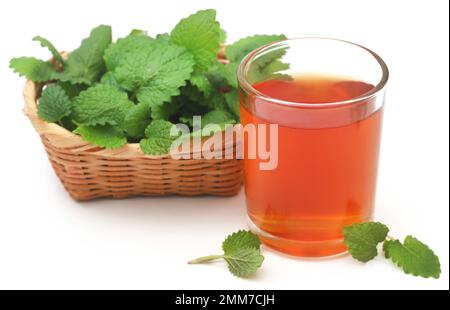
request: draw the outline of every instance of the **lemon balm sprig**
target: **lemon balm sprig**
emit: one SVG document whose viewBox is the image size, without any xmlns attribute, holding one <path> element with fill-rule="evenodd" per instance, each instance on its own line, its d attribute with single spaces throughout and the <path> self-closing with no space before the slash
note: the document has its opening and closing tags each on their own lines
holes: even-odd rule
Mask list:
<svg viewBox="0 0 450 310">
<path fill-rule="evenodd" d="M 225 260 L 228 266 L 229 271 L 234 275 L 238 277 L 248 277 L 254 274 L 261 266 L 264 259 L 260 252 L 260 246 L 261 244 L 259 239 L 253 232 L 242 230 L 240 230 L 230 235 L 223 241 L 222 246 L 223 254 L 217 255 L 210 255 L 201 257 L 188 261 L 188 264 L 199 264 L 221 259 Z"/>
<path fill-rule="evenodd" d="M 439 278 L 441 273 L 440 261 L 437 255 L 426 245 L 413 236 L 409 235 L 404 239 L 403 243 L 393 237 L 388 235 L 389 231 L 387 226 L 378 222 L 369 222 L 365 223 L 360 223 L 345 227 L 343 228 L 344 241 L 352 257 L 361 262 L 368 262 L 378 255 L 377 247 L 382 241 L 383 245 L 383 250 L 385 258 L 390 259 L 407 274 L 429 278 L 427 277 Z"/>
</svg>

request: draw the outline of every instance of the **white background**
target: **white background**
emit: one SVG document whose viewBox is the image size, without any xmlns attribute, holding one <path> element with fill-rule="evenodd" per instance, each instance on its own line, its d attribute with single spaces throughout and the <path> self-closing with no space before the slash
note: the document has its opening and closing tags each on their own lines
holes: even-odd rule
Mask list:
<svg viewBox="0 0 450 310">
<path fill-rule="evenodd" d="M 1 33 L 0 64 L 1 105 L 0 200 L 0 288 L 82 289 L 283 289 L 449 289 L 449 83 L 448 1 L 281 1 L 143 1 L 16 1 L 0 1 L 0 28 Z M 13 74 L 8 68 L 9 59 L 16 56 L 50 57 L 31 37 L 38 34 L 49 38 L 58 48 L 68 50 L 75 48 L 92 27 L 102 23 L 113 25 L 114 37 L 125 35 L 133 28 L 149 29 L 150 34 L 170 31 L 179 19 L 197 10 L 211 7 L 217 9 L 218 17 L 229 36 L 228 42 L 255 33 L 285 33 L 288 37 L 311 36 L 335 37 L 357 42 L 374 50 L 384 58 L 391 70 L 385 114 L 377 204 L 375 218 L 390 225 L 392 234 L 401 238 L 411 233 L 431 246 L 440 257 L 443 271 L 440 280 L 416 278 L 404 274 L 381 257 L 364 265 L 352 260 L 349 256 L 319 260 L 295 259 L 264 248 L 265 262 L 255 277 L 246 280 L 233 277 L 221 262 L 207 265 L 186 265 L 187 259 L 220 252 L 220 243 L 228 233 L 245 227 L 245 209 L 243 193 L 233 198 L 188 198 L 176 197 L 117 200 L 101 200 L 85 203 L 74 202 L 65 192 L 51 169 L 37 135 L 21 111 L 23 79 Z"/>
</svg>

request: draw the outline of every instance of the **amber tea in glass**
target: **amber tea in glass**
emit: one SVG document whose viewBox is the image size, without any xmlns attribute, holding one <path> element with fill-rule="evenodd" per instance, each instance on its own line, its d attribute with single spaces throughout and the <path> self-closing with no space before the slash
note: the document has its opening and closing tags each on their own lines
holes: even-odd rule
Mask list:
<svg viewBox="0 0 450 310">
<path fill-rule="evenodd" d="M 278 124 L 278 164 L 273 170 L 262 170 L 259 165 L 264 159 L 244 157 L 245 189 L 248 216 L 252 227 L 259 235 L 263 243 L 273 248 L 292 255 L 310 257 L 328 256 L 346 251 L 342 236 L 342 228 L 353 223 L 368 221 L 372 218 L 374 207 L 385 87 L 388 77 L 387 67 L 380 57 L 364 47 L 341 40 L 317 38 L 303 38 L 274 43 L 253 51 L 241 63 L 238 73 L 241 122 L 244 127 L 248 124 L 260 125 Z"/>
</svg>

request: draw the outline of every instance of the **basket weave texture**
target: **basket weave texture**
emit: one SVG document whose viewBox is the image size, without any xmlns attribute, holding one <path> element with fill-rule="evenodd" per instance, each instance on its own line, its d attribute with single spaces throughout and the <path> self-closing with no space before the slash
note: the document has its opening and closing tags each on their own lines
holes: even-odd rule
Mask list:
<svg viewBox="0 0 450 310">
<path fill-rule="evenodd" d="M 192 156 L 200 149 L 191 148 L 191 159 L 172 159 L 170 155 L 156 156 L 144 155 L 137 143 L 130 143 L 119 149 L 109 150 L 100 148 L 85 141 L 79 136 L 54 123 L 49 123 L 39 118 L 37 114 L 37 100 L 43 86 L 27 80 L 23 92 L 25 103 L 24 111 L 40 136 L 48 157 L 55 172 L 70 195 L 74 199 L 82 201 L 101 197 L 122 198 L 133 196 L 161 196 L 175 194 L 188 196 L 205 195 L 230 196 L 238 193 L 242 187 L 243 169 L 242 160 L 232 159 L 207 159 L 200 155 L 196 157 Z M 224 154 L 235 153 L 237 144 L 233 141 L 224 142 L 222 149 L 214 151 Z"/>
</svg>

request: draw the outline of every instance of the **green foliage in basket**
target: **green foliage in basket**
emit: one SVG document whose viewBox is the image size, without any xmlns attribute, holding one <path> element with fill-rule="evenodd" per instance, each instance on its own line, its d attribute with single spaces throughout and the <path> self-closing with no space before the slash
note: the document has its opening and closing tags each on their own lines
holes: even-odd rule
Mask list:
<svg viewBox="0 0 450 310">
<path fill-rule="evenodd" d="M 105 148 L 118 148 L 129 142 L 139 142 L 145 154 L 166 154 L 174 137 L 169 137 L 168 128 L 174 123 L 184 123 L 191 127 L 193 115 L 201 115 L 204 121 L 221 125 L 239 122 L 236 69 L 247 52 L 268 43 L 285 39 L 284 35 L 257 35 L 245 38 L 227 46 L 225 54 L 228 61 L 226 65 L 218 61 L 217 54 L 226 37 L 225 33 L 216 20 L 216 10 L 202 10 L 180 21 L 170 33 L 159 34 L 154 37 L 149 36 L 146 31 L 134 30 L 128 35 L 113 42 L 111 26 L 101 25 L 94 28 L 88 37 L 83 40 L 79 48 L 71 52 L 67 59 L 63 59 L 55 46 L 46 39 L 38 36 L 33 39 L 49 50 L 53 57 L 53 63 L 31 57 L 13 58 L 9 66 L 18 74 L 36 82 L 45 84 L 38 106 L 38 115 L 43 120 L 57 123 L 82 136 L 84 140 Z M 264 59 L 251 74 L 257 77 L 270 75 L 287 68 L 278 58 Z"/>
</svg>

